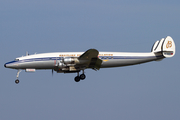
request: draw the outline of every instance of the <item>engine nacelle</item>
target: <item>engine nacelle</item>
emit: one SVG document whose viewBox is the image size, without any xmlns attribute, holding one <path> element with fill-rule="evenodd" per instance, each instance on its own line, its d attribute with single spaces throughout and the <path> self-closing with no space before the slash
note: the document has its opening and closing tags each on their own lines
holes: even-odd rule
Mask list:
<svg viewBox="0 0 180 120">
<path fill-rule="evenodd" d="M 58 64 L 58 68 L 62 69 L 63 68 L 67 66 L 63 63 L 59 62 Z"/>
<path fill-rule="evenodd" d="M 79 63 L 79 60 L 77 58 L 69 57 L 71 58 L 66 58 L 62 59 L 62 61 L 61 62 L 65 64 L 74 64 Z"/>
<path fill-rule="evenodd" d="M 56 66 L 60 69 L 68 69 L 69 71 L 69 67 L 74 65 L 75 64 L 79 63 L 79 60 L 76 58 L 71 57 L 67 58 L 64 58 L 58 62 L 58 66 Z"/>
</svg>

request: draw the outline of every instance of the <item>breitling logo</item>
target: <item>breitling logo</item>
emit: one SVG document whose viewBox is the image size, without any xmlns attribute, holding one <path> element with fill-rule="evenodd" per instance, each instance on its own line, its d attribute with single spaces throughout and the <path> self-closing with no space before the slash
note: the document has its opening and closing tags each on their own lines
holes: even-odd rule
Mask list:
<svg viewBox="0 0 180 120">
<path fill-rule="evenodd" d="M 167 45 L 166 43 L 166 48 L 171 48 L 172 46 L 172 41 L 168 41 Z"/>
</svg>

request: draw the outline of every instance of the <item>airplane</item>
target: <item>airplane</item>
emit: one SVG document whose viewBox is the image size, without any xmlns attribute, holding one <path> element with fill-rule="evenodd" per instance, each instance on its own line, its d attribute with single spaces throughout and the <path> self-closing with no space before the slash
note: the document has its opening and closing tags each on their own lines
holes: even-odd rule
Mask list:
<svg viewBox="0 0 180 120">
<path fill-rule="evenodd" d="M 149 62 L 154 61 L 159 61 L 165 58 L 169 58 L 174 56 L 175 54 L 175 44 L 173 40 L 170 36 L 165 37 L 167 38 L 163 38 L 160 40 L 156 41 L 152 47 L 151 52 L 147 53 L 138 53 L 116 52 L 99 52 L 98 50 L 94 49 L 90 49 L 85 52 L 66 52 L 44 53 L 31 55 L 27 54 L 26 56 L 19 57 L 12 61 L 4 64 L 4 67 L 18 70 L 15 82 L 17 84 L 19 83 L 18 76 L 19 78 L 19 74 L 23 69 L 27 72 L 35 72 L 36 70 L 47 69 L 52 69 L 52 74 L 54 70 L 58 73 L 77 73 L 77 76 L 74 78 L 75 82 L 79 82 L 80 80 L 84 80 L 86 77 L 85 73 L 84 75 L 84 70 L 87 69 L 99 70 L 101 68 L 119 67 L 133 65 Z M 82 74 L 80 76 L 79 74 L 82 70 Z"/>
</svg>

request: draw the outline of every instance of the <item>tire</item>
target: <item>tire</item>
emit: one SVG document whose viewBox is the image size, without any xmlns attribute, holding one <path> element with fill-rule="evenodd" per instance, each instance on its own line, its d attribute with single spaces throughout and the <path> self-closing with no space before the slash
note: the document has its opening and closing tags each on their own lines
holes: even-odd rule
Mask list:
<svg viewBox="0 0 180 120">
<path fill-rule="evenodd" d="M 18 84 L 19 82 L 18 78 L 16 81 L 15 79 L 15 83 Z"/>
<path fill-rule="evenodd" d="M 85 74 L 81 74 L 80 77 L 81 80 L 83 80 L 87 77 L 86 76 Z"/>
<path fill-rule="evenodd" d="M 78 76 L 77 76 L 74 78 L 75 82 L 79 82 L 80 81 L 80 77 Z"/>
</svg>

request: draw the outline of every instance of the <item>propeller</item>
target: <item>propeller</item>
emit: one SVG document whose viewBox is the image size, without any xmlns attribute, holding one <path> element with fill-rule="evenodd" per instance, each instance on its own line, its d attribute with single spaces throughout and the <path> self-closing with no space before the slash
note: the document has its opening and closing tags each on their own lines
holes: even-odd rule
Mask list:
<svg viewBox="0 0 180 120">
<path fill-rule="evenodd" d="M 54 67 L 57 66 L 57 56 L 56 58 L 56 62 Z M 54 70 L 53 68 L 52 71 L 52 75 L 53 77 Z"/>
<path fill-rule="evenodd" d="M 53 77 L 54 70 L 52 68 L 52 75 Z"/>
</svg>

